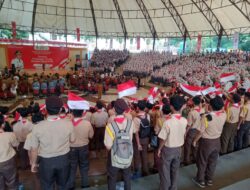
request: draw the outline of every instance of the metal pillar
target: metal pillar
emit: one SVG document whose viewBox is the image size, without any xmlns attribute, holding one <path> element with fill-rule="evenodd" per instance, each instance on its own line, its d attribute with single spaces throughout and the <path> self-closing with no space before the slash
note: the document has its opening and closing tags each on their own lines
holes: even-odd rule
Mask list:
<svg viewBox="0 0 250 190">
<path fill-rule="evenodd" d="M 96 21 L 94 9 L 93 2 L 92 0 L 89 0 L 91 10 L 93 21 L 95 31 L 96 39 L 96 49 L 97 47 L 97 43 L 98 35 L 98 31 Z"/>
<path fill-rule="evenodd" d="M 156 38 L 154 33 L 153 42 L 153 52 L 155 49 L 155 42 Z"/>
<path fill-rule="evenodd" d="M 217 48 L 217 52 L 219 52 L 221 46 L 221 42 L 223 33 L 223 30 L 221 29 L 219 34 L 218 37 Z"/>
<path fill-rule="evenodd" d="M 187 31 L 184 32 L 183 41 L 184 39 L 183 46 L 183 53 L 185 53 L 186 43 L 187 35 Z"/>
</svg>

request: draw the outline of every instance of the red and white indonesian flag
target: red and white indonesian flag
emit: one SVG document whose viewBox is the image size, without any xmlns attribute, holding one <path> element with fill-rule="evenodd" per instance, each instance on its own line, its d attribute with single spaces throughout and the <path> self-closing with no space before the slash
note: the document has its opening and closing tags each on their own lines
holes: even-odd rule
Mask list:
<svg viewBox="0 0 250 190">
<path fill-rule="evenodd" d="M 236 80 L 236 77 L 234 73 L 224 73 L 220 75 L 220 82 L 224 82 L 225 83 L 229 81 L 233 81 Z"/>
<path fill-rule="evenodd" d="M 69 92 L 68 95 L 68 103 L 67 101 L 68 106 L 70 109 L 81 110 L 89 110 L 90 106 L 89 102 L 80 97 L 73 93 Z"/>
<path fill-rule="evenodd" d="M 157 98 L 158 92 L 158 87 L 152 87 L 149 91 L 148 93 L 149 95 L 147 99 L 151 104 L 153 104 L 155 100 L 156 96 Z"/>
<path fill-rule="evenodd" d="M 202 95 L 203 95 L 206 96 L 204 95 L 210 94 L 218 90 L 214 87 L 204 87 L 204 89 L 203 87 L 201 91 Z"/>
<path fill-rule="evenodd" d="M 118 94 L 119 98 L 121 98 L 125 96 L 129 96 L 135 94 L 136 94 L 137 90 L 136 86 L 134 82 L 135 81 L 130 80 L 130 81 L 117 85 Z"/>
<path fill-rule="evenodd" d="M 201 94 L 201 92 L 202 88 L 198 86 L 193 86 L 185 84 L 180 84 L 180 88 L 181 87 L 183 91 L 192 96 L 202 95 Z"/>
</svg>

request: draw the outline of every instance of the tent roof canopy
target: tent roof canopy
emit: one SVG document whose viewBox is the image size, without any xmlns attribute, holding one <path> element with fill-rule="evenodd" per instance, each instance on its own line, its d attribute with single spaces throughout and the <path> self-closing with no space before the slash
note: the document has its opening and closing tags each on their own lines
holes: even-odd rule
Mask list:
<svg viewBox="0 0 250 190">
<path fill-rule="evenodd" d="M 76 28 L 80 28 L 81 35 L 109 37 L 134 37 L 138 36 L 151 38 L 154 37 L 162 38 L 169 37 L 195 37 L 200 34 L 203 36 L 224 35 L 228 36 L 234 34 L 235 32 L 250 33 L 250 4 L 249 0 L 0 0 L 0 28 L 11 28 L 11 22 L 16 21 L 17 29 L 33 32 L 46 32 L 62 34 L 76 34 Z"/>
</svg>

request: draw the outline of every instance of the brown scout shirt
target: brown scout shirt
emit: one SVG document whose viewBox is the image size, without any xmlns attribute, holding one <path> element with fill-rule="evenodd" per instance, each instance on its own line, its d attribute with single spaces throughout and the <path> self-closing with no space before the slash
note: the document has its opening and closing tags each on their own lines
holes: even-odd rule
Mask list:
<svg viewBox="0 0 250 190">
<path fill-rule="evenodd" d="M 66 118 L 67 119 L 60 119 L 59 116 L 47 116 L 49 117 L 45 120 L 40 122 L 33 128 L 32 132 L 32 136 L 31 143 L 33 148 L 38 148 L 39 150 L 39 156 L 46 158 L 56 157 L 59 156 L 67 154 L 70 150 L 70 143 L 74 142 L 75 140 L 75 135 L 73 126 L 72 121 Z"/>
<path fill-rule="evenodd" d="M 77 118 L 73 119 L 76 124 L 74 125 L 73 123 L 75 135 L 76 139 L 74 143 L 71 143 L 70 147 L 81 147 L 89 144 L 89 139 L 91 139 L 93 137 L 94 133 L 93 127 L 89 121 L 83 120 L 83 118 Z"/>
<path fill-rule="evenodd" d="M 184 143 L 184 138 L 186 131 L 187 124 L 187 120 L 179 114 L 172 114 L 169 120 L 168 118 L 163 124 L 163 126 L 161 129 L 158 135 L 159 138 L 165 141 L 165 146 L 171 148 L 181 147 Z"/>
<path fill-rule="evenodd" d="M 233 104 L 229 106 L 227 110 L 227 123 L 235 123 L 239 122 L 239 119 L 241 108 L 239 104 Z"/>
<path fill-rule="evenodd" d="M 194 107 L 194 109 L 192 109 L 189 113 L 187 119 L 188 123 L 188 127 L 189 125 L 191 129 L 195 129 L 200 130 L 201 123 L 201 119 L 200 114 L 202 113 L 202 109 L 199 107 Z"/>
<path fill-rule="evenodd" d="M 240 117 L 242 117 L 244 121 L 250 121 L 250 102 L 247 102 L 243 107 L 240 114 Z"/>
<path fill-rule="evenodd" d="M 13 147 L 17 147 L 19 144 L 19 142 L 16 137 L 14 133 L 12 132 L 0 132 L 0 163 L 3 162 L 10 160 L 16 153 Z"/>
<path fill-rule="evenodd" d="M 223 129 L 223 127 L 225 123 L 227 116 L 225 112 L 226 111 L 218 111 L 216 112 L 211 112 L 210 115 L 212 116 L 212 120 L 210 121 L 208 121 L 204 115 L 202 118 L 201 125 L 201 129 L 200 131 L 202 135 L 202 138 L 209 139 L 216 139 L 220 137 Z"/>
<path fill-rule="evenodd" d="M 108 113 L 105 111 L 99 111 L 98 109 L 98 111 L 93 114 L 92 113 L 91 121 L 92 125 L 96 127 L 97 128 L 105 127 L 108 121 Z"/>
<path fill-rule="evenodd" d="M 23 143 L 24 142 L 25 142 L 27 135 L 32 131 L 33 125 L 28 119 L 23 119 L 14 124 L 13 128 L 13 132 L 14 132 L 19 142 Z"/>
</svg>

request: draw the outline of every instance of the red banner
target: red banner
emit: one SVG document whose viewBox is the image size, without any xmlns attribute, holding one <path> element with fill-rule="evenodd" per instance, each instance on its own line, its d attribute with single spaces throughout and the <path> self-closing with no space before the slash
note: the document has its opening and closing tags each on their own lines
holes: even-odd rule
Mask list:
<svg viewBox="0 0 250 190">
<path fill-rule="evenodd" d="M 7 48 L 8 54 L 9 66 L 10 66 L 16 62 L 23 64 L 25 70 L 26 69 L 43 69 L 43 67 L 46 69 L 65 69 L 66 67 L 69 63 L 69 49 L 64 47 L 54 47 L 42 46 L 36 47 L 32 46 L 16 45 L 9 45 Z M 19 60 L 17 60 L 16 53 L 18 50 L 21 54 L 21 57 L 19 54 Z"/>
<path fill-rule="evenodd" d="M 138 35 L 137 40 L 137 50 L 140 50 L 140 37 Z"/>
<path fill-rule="evenodd" d="M 78 28 L 76 29 L 77 37 L 77 41 L 80 42 L 80 28 Z"/>
<path fill-rule="evenodd" d="M 12 28 L 12 35 L 13 39 L 16 39 L 16 22 L 14 21 L 11 22 Z"/>
<path fill-rule="evenodd" d="M 202 37 L 199 33 L 197 43 L 197 52 L 200 52 L 201 48 L 201 41 Z"/>
</svg>

